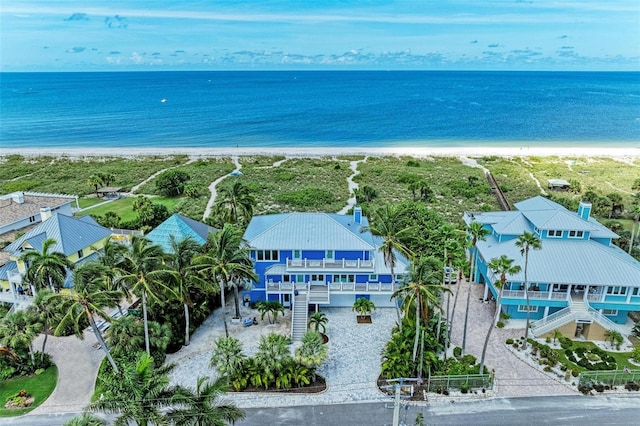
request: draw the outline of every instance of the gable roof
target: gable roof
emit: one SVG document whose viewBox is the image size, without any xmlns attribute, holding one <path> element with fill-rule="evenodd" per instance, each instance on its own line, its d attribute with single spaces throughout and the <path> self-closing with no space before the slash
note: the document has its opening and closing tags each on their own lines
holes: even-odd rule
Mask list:
<svg viewBox="0 0 640 426">
<path fill-rule="evenodd" d="M 356 223 L 351 216 L 322 213 L 288 213 L 253 217 L 243 236 L 251 248 L 258 249 L 285 250 L 297 249 L 316 250 L 372 250 L 376 248 L 372 235 L 368 233 L 360 233 L 363 224 Z"/>
<path fill-rule="evenodd" d="M 551 230 L 550 229 L 586 231 L 591 231 L 596 229 L 590 222 L 578 217 L 576 213 L 571 213 L 562 207 L 562 209 L 552 210 L 532 210 L 524 211 L 523 213 L 530 222 L 539 229 Z"/>
<path fill-rule="evenodd" d="M 55 240 L 56 244 L 51 247 L 52 251 L 60 252 L 68 256 L 97 242 L 111 235 L 111 231 L 95 222 L 95 220 L 89 216 L 85 216 L 77 218 L 57 213 L 54 213 L 51 217 L 29 231 L 5 248 L 4 250 L 16 255 L 18 255 L 22 248 L 26 245 L 36 250 L 40 251 L 45 240 L 50 238 Z"/>
<path fill-rule="evenodd" d="M 215 228 L 182 215 L 174 214 L 145 236 L 153 243 L 161 246 L 165 252 L 170 253 L 172 252 L 170 236 L 173 236 L 178 242 L 190 237 L 200 245 L 205 245 L 209 232 L 216 232 Z"/>
</svg>

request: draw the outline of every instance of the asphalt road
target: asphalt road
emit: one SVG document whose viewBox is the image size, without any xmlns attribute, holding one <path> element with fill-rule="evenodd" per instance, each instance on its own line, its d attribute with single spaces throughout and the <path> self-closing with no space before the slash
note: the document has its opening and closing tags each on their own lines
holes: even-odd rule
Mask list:
<svg viewBox="0 0 640 426">
<path fill-rule="evenodd" d="M 490 425 L 561 425 L 574 426 L 596 425 L 601 426 L 638 424 L 640 417 L 640 396 L 597 396 L 593 397 L 577 396 L 565 396 L 500 399 L 464 402 L 434 405 L 403 405 L 400 414 L 401 425 L 414 425 L 418 412 L 424 415 L 424 423 L 430 426 L 449 425 L 471 425 L 475 426 Z M 235 425 L 240 426 L 294 425 L 299 426 L 380 426 L 392 424 L 393 405 L 391 400 L 388 402 L 290 407 L 286 408 L 246 409 L 247 418 Z M 0 425 L 33 426 L 60 426 L 74 414 L 47 414 L 22 416 L 15 418 L 0 418 Z"/>
</svg>

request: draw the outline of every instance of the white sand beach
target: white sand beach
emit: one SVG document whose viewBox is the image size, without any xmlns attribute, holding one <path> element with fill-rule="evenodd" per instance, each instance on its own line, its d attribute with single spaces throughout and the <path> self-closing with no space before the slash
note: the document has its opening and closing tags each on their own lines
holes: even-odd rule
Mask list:
<svg viewBox="0 0 640 426">
<path fill-rule="evenodd" d="M 463 156 L 472 157 L 495 156 L 511 157 L 534 156 L 546 157 L 550 156 L 569 157 L 606 157 L 620 159 L 629 159 L 640 158 L 640 141 L 636 147 L 609 147 L 604 144 L 598 147 L 590 146 L 583 147 L 576 145 L 541 146 L 530 145 L 505 147 L 485 146 L 419 147 L 355 147 L 349 148 L 321 147 L 247 147 L 193 148 L 189 147 L 169 148 L 142 148 L 138 147 L 124 148 L 8 148 L 0 147 L 0 155 L 21 155 L 30 157 L 43 156 L 64 156 L 75 158 L 95 156 L 102 157 L 109 156 L 132 157 L 146 156 L 187 155 L 191 157 L 268 156 L 284 155 L 288 157 L 310 158 L 319 157 L 353 155 L 383 156 L 446 157 L 458 157 Z"/>
</svg>

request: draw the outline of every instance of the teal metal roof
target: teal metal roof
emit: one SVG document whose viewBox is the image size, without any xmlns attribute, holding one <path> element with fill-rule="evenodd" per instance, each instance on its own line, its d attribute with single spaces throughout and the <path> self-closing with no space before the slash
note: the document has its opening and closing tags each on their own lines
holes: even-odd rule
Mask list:
<svg viewBox="0 0 640 426">
<path fill-rule="evenodd" d="M 145 236 L 153 243 L 161 246 L 166 253 L 172 253 L 170 236 L 174 236 L 177 241 L 181 241 L 188 237 L 190 237 L 200 245 L 205 245 L 209 232 L 215 232 L 216 229 L 205 224 L 178 214 L 174 214 Z"/>
<path fill-rule="evenodd" d="M 562 207 L 561 209 L 553 210 L 529 210 L 522 212 L 533 225 L 539 229 L 552 230 L 565 230 L 590 231 L 597 229 L 589 222 L 581 218 L 575 213 L 571 213 Z"/>
<path fill-rule="evenodd" d="M 525 230 L 530 232 L 532 230 L 530 224 L 521 212 L 515 212 L 511 211 L 509 215 L 504 215 L 501 219 L 494 223 L 493 228 L 498 234 L 505 235 L 521 235 L 523 232 Z"/>
<path fill-rule="evenodd" d="M 51 249 L 51 251 L 60 252 L 68 256 L 75 253 L 80 250 L 90 246 L 111 235 L 111 231 L 108 229 L 99 225 L 90 217 L 82 217 L 78 218 L 55 213 L 51 217 L 32 229 L 4 249 L 17 256 L 19 255 L 23 246 L 27 244 L 36 250 L 40 251 L 45 240 L 50 238 L 55 240 L 56 244 Z"/>
<path fill-rule="evenodd" d="M 514 204 L 514 205 L 518 211 L 541 210 L 553 210 L 564 209 L 563 206 L 546 198 L 539 195 L 534 197 L 524 200 Z"/>
<path fill-rule="evenodd" d="M 17 262 L 13 261 L 10 261 L 5 264 L 1 266 L 0 267 L 0 280 L 7 280 L 8 282 L 8 271 L 12 270 L 17 269 Z"/>
</svg>

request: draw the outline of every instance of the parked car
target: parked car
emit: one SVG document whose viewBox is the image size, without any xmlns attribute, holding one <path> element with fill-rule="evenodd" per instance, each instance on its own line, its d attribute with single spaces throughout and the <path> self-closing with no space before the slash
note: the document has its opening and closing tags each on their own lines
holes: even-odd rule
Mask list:
<svg viewBox="0 0 640 426">
<path fill-rule="evenodd" d="M 445 265 L 444 270 L 444 282 L 447 284 L 456 284 L 458 280 L 458 275 L 457 271 L 456 271 L 451 268 Z"/>
</svg>

